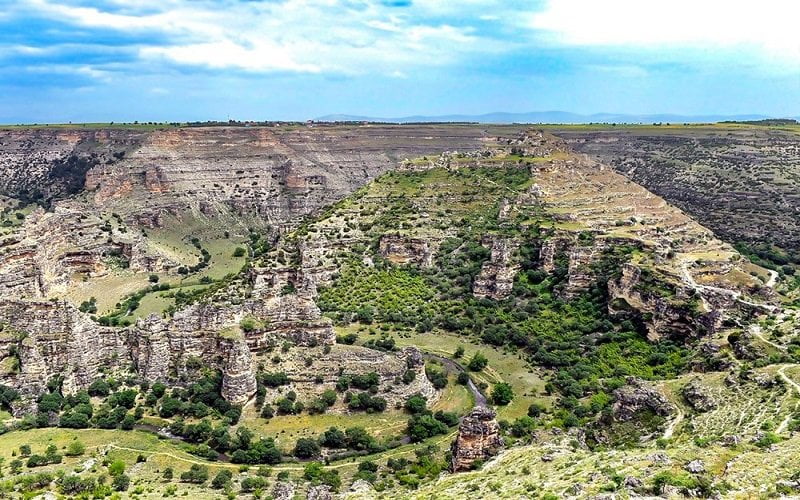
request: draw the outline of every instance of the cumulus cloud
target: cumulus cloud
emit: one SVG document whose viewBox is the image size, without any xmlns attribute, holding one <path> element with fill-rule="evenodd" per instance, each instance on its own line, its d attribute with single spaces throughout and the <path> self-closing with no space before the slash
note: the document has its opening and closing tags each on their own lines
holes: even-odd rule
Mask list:
<svg viewBox="0 0 800 500">
<path fill-rule="evenodd" d="M 374 71 L 382 73 L 401 71 L 409 66 L 440 65 L 456 61 L 461 55 L 499 50 L 500 44 L 477 39 L 469 26 L 455 26 L 439 20 L 410 16 L 405 2 L 397 5 L 371 1 L 291 0 L 264 2 L 181 0 L 150 1 L 108 0 L 89 6 L 78 3 L 52 0 L 25 0 L 29 12 L 56 22 L 82 27 L 124 33 L 154 33 L 163 41 L 159 43 L 139 43 L 137 50 L 141 58 L 216 69 L 230 68 L 253 72 L 336 72 L 352 74 Z"/>
<path fill-rule="evenodd" d="M 587 1 L 583 0 L 549 0 L 541 11 L 526 16 L 528 26 L 544 34 L 548 42 L 576 46 L 603 46 L 653 49 L 662 48 L 691 48 L 695 50 L 708 50 L 732 48 L 756 49 L 768 56 L 800 61 L 800 39 L 796 35 L 797 23 L 800 18 L 800 3 L 795 0 L 686 0 L 657 1 L 625 0 Z"/>
</svg>

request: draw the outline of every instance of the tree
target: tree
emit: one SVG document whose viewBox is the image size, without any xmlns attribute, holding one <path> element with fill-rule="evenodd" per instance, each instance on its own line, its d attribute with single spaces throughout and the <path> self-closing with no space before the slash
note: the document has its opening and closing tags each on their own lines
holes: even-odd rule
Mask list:
<svg viewBox="0 0 800 500">
<path fill-rule="evenodd" d="M 233 253 L 233 257 L 237 258 L 242 257 L 246 255 L 246 251 L 245 248 L 241 247 L 236 247 Z"/>
<path fill-rule="evenodd" d="M 468 369 L 472 371 L 480 371 L 484 369 L 488 364 L 488 360 L 481 352 L 476 352 L 470 360 L 468 364 Z"/>
<path fill-rule="evenodd" d="M 109 475 L 113 476 L 117 476 L 123 474 L 125 470 L 125 463 L 121 460 L 114 460 L 108 467 Z"/>
<path fill-rule="evenodd" d="M 292 454 L 298 458 L 307 459 L 318 456 L 321 450 L 320 446 L 316 440 L 308 438 L 299 438 L 296 443 Z"/>
<path fill-rule="evenodd" d="M 346 437 L 344 432 L 335 427 L 331 427 L 323 433 L 320 439 L 320 444 L 327 448 L 345 448 L 347 445 Z"/>
<path fill-rule="evenodd" d="M 77 456 L 83 455 L 85 452 L 85 445 L 80 441 L 72 441 L 68 446 L 65 454 L 72 457 Z"/>
<path fill-rule="evenodd" d="M 113 480 L 111 485 L 114 490 L 119 492 L 126 491 L 129 487 L 131 480 L 129 476 L 124 474 L 116 475 Z"/>
<path fill-rule="evenodd" d="M 540 416 L 545 409 L 545 408 L 542 404 L 534 402 L 528 408 L 527 415 L 534 418 Z"/>
<path fill-rule="evenodd" d="M 110 391 L 109 385 L 106 381 L 102 379 L 98 379 L 91 383 L 88 389 L 88 393 L 92 396 L 101 397 L 105 397 L 109 395 Z"/>
<path fill-rule="evenodd" d="M 232 477 L 232 473 L 229 469 L 224 469 L 219 471 L 212 481 L 211 486 L 215 489 L 223 489 L 230 485 Z"/>
<path fill-rule="evenodd" d="M 408 421 L 407 432 L 412 442 L 419 442 L 436 435 L 447 433 L 448 429 L 447 425 L 437 420 L 432 415 L 415 415 Z"/>
<path fill-rule="evenodd" d="M 457 359 L 461 358 L 464 354 L 465 351 L 463 346 L 458 346 L 454 353 L 453 357 Z"/>
<path fill-rule="evenodd" d="M 182 473 L 180 477 L 181 481 L 193 483 L 198 484 L 202 484 L 208 479 L 209 475 L 208 467 L 201 465 L 197 464 L 193 464 L 187 472 Z"/>
<path fill-rule="evenodd" d="M 503 406 L 510 403 L 514 396 L 512 388 L 508 383 L 501 382 L 495 385 L 492 391 L 491 396 L 494 404 Z"/>
<path fill-rule="evenodd" d="M 415 414 L 420 414 L 426 411 L 427 405 L 427 399 L 419 394 L 415 394 L 408 398 L 405 403 L 404 408 L 410 413 Z"/>
</svg>

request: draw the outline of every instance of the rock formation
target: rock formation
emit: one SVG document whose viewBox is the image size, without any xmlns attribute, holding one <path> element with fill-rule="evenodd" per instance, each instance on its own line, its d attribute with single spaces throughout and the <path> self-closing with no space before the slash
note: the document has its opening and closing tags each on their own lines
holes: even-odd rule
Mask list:
<svg viewBox="0 0 800 500">
<path fill-rule="evenodd" d="M 480 298 L 487 297 L 496 300 L 502 300 L 507 298 L 511 295 L 514 279 L 519 269 L 519 265 L 514 262 L 514 253 L 519 245 L 518 241 L 502 238 L 487 237 L 484 244 L 491 248 L 490 259 L 483 264 L 480 272 L 473 283 L 473 295 Z"/>
<path fill-rule="evenodd" d="M 612 414 L 614 419 L 623 422 L 633 420 L 641 411 L 650 411 L 660 416 L 667 416 L 674 413 L 675 409 L 673 404 L 660 392 L 641 380 L 631 377 L 626 380 L 626 385 L 614 391 L 614 403 L 612 407 Z"/>
<path fill-rule="evenodd" d="M 459 427 L 458 435 L 452 447 L 451 471 L 456 472 L 469 470 L 478 464 L 494 456 L 505 446 L 500 433 L 499 426 L 495 420 L 496 412 L 489 407 L 475 407 L 469 414 L 463 418 Z"/>
<path fill-rule="evenodd" d="M 682 395 L 692 408 L 699 412 L 704 412 L 709 411 L 717 407 L 717 403 L 712 396 L 708 393 L 707 389 L 703 387 L 698 379 L 694 378 L 686 385 L 682 388 Z"/>
</svg>

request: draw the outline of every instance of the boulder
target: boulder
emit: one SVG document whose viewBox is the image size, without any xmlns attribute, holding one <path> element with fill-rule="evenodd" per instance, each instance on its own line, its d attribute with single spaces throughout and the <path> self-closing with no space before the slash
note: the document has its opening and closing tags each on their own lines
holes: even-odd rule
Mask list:
<svg viewBox="0 0 800 500">
<path fill-rule="evenodd" d="M 693 378 L 688 384 L 683 387 L 682 392 L 683 397 L 692 408 L 699 412 L 704 412 L 709 411 L 717 407 L 717 403 L 713 398 L 701 384 L 698 378 Z"/>
</svg>

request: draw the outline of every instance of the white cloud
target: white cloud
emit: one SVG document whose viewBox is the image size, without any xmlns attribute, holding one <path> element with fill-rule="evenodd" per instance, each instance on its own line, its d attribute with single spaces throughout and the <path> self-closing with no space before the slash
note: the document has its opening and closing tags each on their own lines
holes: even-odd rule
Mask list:
<svg viewBox="0 0 800 500">
<path fill-rule="evenodd" d="M 54 0 L 26 0 L 27 6 L 39 15 L 83 27 L 114 30 L 124 34 L 153 32 L 155 39 L 166 39 L 167 43 L 139 44 L 136 51 L 142 59 L 205 67 L 215 69 L 230 68 L 253 72 L 287 71 L 292 72 L 335 72 L 349 74 L 370 72 L 389 73 L 411 67 L 442 65 L 456 61 L 463 55 L 498 50 L 498 44 L 473 36 L 471 28 L 453 26 L 437 20 L 428 21 L 410 16 L 407 9 L 392 9 L 375 2 L 351 2 L 331 0 L 285 0 L 278 2 L 263 2 L 172 0 L 157 1 L 107 0 L 91 7 L 58 3 Z"/>
<path fill-rule="evenodd" d="M 690 47 L 696 50 L 712 50 L 722 48 L 740 48 L 760 51 L 767 56 L 800 61 L 800 39 L 797 35 L 797 28 L 800 17 L 800 3 L 796 0 L 686 0 L 655 1 L 637 0 L 549 0 L 542 11 L 527 16 L 528 26 L 546 33 L 550 41 L 566 45 L 648 48 L 677 47 Z"/>
</svg>

